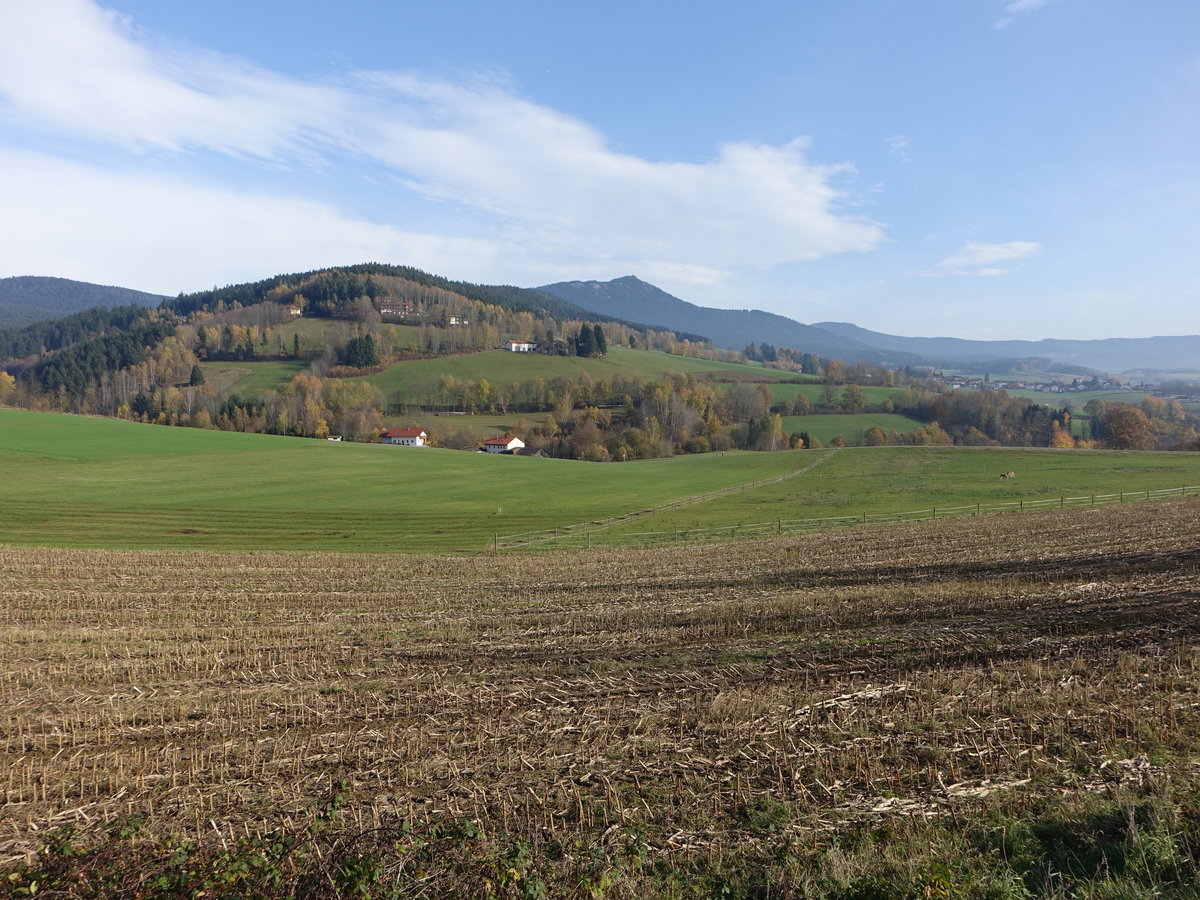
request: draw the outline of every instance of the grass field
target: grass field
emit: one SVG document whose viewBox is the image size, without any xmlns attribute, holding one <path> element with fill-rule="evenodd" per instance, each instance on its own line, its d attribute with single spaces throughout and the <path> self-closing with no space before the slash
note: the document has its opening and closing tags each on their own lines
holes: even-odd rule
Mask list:
<svg viewBox="0 0 1200 900">
<path fill-rule="evenodd" d="M 1057 408 L 1068 406 L 1075 411 L 1081 411 L 1090 400 L 1096 399 L 1111 403 L 1139 405 L 1149 394 L 1143 391 L 1104 390 L 1061 393 L 1052 393 L 1015 389 L 1007 391 L 1010 396 L 1026 398 L 1034 402 Z"/>
<path fill-rule="evenodd" d="M 794 384 L 779 383 L 768 385 L 775 402 L 792 399 L 801 394 L 814 406 L 820 404 L 826 389 L 825 385 L 817 383 Z M 863 386 L 863 391 L 868 407 L 878 407 L 900 389 L 893 387 L 881 387 Z M 836 398 L 840 398 L 845 385 L 832 385 Z"/>
<path fill-rule="evenodd" d="M 356 551 L 480 551 L 496 532 L 521 531 L 609 515 L 795 470 L 803 461 L 795 454 L 729 453 L 600 466 L 576 461 L 492 456 L 431 448 L 408 448 L 143 425 L 115 420 L 0 410 L 0 505 L 5 517 L 4 543 L 61 546 L 238 549 L 316 549 Z"/>
<path fill-rule="evenodd" d="M 897 414 L 873 413 L 852 414 L 818 414 L 782 417 L 785 434 L 804 431 L 826 443 L 841 434 L 850 444 L 862 444 L 862 434 L 868 429 L 877 426 L 888 432 L 894 430 L 901 434 L 908 434 L 927 423 Z"/>
<path fill-rule="evenodd" d="M 1195 897 L 1200 871 L 1200 550 L 1195 499 L 899 526 L 696 549 L 440 557 L 260 552 L 233 553 L 0 549 L 0 773 L 0 896 L 572 898 L 1106 898 Z M 134 468 L 148 462 L 99 437 L 97 450 Z"/>
<path fill-rule="evenodd" d="M 899 513 L 939 507 L 992 506 L 1010 502 L 1177 488 L 1200 485 L 1200 454 L 1102 451 L 1065 451 L 1001 448 L 878 447 L 845 449 L 827 457 L 809 473 L 784 481 L 645 516 L 613 529 L 617 532 L 663 531 L 850 515 Z M 1010 471 L 1017 473 L 1012 480 L 1000 480 L 999 474 Z"/>
<path fill-rule="evenodd" d="M 277 329 L 275 340 L 281 339 L 285 352 L 290 352 L 293 348 L 294 337 L 299 336 L 302 355 L 318 351 L 324 347 L 326 331 L 345 332 L 350 330 L 350 324 L 341 320 L 334 320 L 317 317 L 303 317 L 293 319 Z M 419 333 L 417 326 L 386 323 L 381 327 L 381 334 L 386 345 L 401 349 L 415 346 Z"/>
<path fill-rule="evenodd" d="M 597 379 L 610 378 L 618 374 L 649 379 L 661 378 L 666 372 L 694 372 L 728 380 L 751 379 L 787 380 L 800 377 L 759 367 L 670 355 L 662 352 L 613 347 L 603 358 L 587 358 L 512 352 L 501 350 L 402 363 L 365 379 L 374 384 L 387 394 L 423 383 L 435 383 L 446 374 L 461 380 L 477 381 L 484 378 L 495 384 L 538 378 L 551 379 L 559 376 L 576 378 L 585 372 Z"/>
<path fill-rule="evenodd" d="M 708 454 L 606 465 L 565 460 L 501 457 L 429 448 L 406 448 L 142 425 L 114 420 L 0 410 L 0 505 L 5 517 L 4 543 L 70 547 L 319 550 L 399 552 L 476 552 L 487 548 L 494 536 L 594 521 L 795 472 L 818 459 L 814 451 Z M 1200 484 L 1200 454 L 1036 451 L 1000 448 L 983 449 L 898 447 L 844 449 L 808 472 L 771 486 L 750 489 L 639 519 L 625 530 L 707 527 L 797 518 L 883 512 L 1074 495 L 1158 489 Z M 1018 478 L 1001 482 L 997 475 L 1012 469 Z"/>
<path fill-rule="evenodd" d="M 278 390 L 289 382 L 295 375 L 307 373 L 309 366 L 308 360 L 284 360 L 280 361 L 247 361 L 201 362 L 200 366 L 205 375 L 206 383 L 211 384 L 218 397 L 234 393 L 244 398 L 260 397 L 266 390 Z"/>
</svg>

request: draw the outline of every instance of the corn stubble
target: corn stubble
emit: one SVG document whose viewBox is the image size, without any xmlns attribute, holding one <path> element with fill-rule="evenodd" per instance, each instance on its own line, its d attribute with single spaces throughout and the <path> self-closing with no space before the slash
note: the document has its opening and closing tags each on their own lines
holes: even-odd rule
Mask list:
<svg viewBox="0 0 1200 900">
<path fill-rule="evenodd" d="M 828 535 L 696 548 L 451 558 L 258 553 L 226 554 L 0 549 L 0 605 L 6 626 L 0 656 L 0 856 L 20 859 L 52 825 L 96 827 L 131 814 L 145 815 L 147 831 L 221 843 L 304 822 L 332 785 L 347 781 L 346 828 L 465 819 L 543 845 L 633 828 L 675 863 L 746 838 L 747 826 L 809 834 L 899 816 L 951 816 L 990 802 L 1145 785 L 1187 775 L 1185 759 L 1199 748 L 1200 504 L 1185 500 L 1133 506 L 856 529 Z"/>
</svg>

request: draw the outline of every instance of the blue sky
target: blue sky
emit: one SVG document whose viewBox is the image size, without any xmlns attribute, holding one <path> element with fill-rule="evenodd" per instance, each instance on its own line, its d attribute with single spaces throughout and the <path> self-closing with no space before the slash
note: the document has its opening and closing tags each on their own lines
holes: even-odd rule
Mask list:
<svg viewBox="0 0 1200 900">
<path fill-rule="evenodd" d="M 0 275 L 53 275 L 171 294 L 329 265 L 374 261 L 412 265 L 456 279 L 523 285 L 634 274 L 700 305 L 771 310 L 804 322 L 847 321 L 890 333 L 984 338 L 1115 337 L 1200 333 L 1200 4 L 1194 0 L 832 0 L 793 2 L 402 2 L 353 0 L 4 0 L 0 17 Z"/>
</svg>

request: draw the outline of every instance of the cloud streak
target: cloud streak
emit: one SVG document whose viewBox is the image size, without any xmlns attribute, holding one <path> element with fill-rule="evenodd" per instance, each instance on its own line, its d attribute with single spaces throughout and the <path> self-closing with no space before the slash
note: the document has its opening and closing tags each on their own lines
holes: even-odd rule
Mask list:
<svg viewBox="0 0 1200 900">
<path fill-rule="evenodd" d="M 336 168 L 343 163 L 376 165 L 382 173 L 381 209 L 409 209 L 432 202 L 462 217 L 459 231 L 489 236 L 473 243 L 481 264 L 501 245 L 535 271 L 570 260 L 694 274 L 710 281 L 741 267 L 760 268 L 877 248 L 886 235 L 880 223 L 842 211 L 848 197 L 841 184 L 855 175 L 852 165 L 813 163 L 803 139 L 780 145 L 731 141 L 702 162 L 655 161 L 616 151 L 588 123 L 533 102 L 491 82 L 453 83 L 397 72 L 354 72 L 320 82 L 294 80 L 235 59 L 155 41 L 127 20 L 86 0 L 9 0 L 0 41 L 0 110 L 31 128 L 48 129 L 118 148 L 128 154 L 129 167 L 118 179 L 141 197 L 133 174 L 138 157 L 185 158 L 192 167 L 215 166 L 206 186 L 174 184 L 177 198 L 206 209 L 230 198 L 219 166 L 274 167 Z M 354 222 L 330 208 L 322 208 L 317 218 L 340 217 L 363 241 L 360 258 L 380 247 L 367 237 L 387 228 L 411 242 L 412 232 L 387 224 L 392 212 L 381 214 L 382 222 Z M 429 236 L 430 245 L 449 244 L 451 239 Z"/>
<path fill-rule="evenodd" d="M 993 27 L 999 30 L 1006 28 L 1019 18 L 1040 9 L 1048 4 L 1051 0 L 1014 0 L 1004 7 L 1003 15 L 994 22 Z"/>
<path fill-rule="evenodd" d="M 1011 270 L 1001 265 L 1015 263 L 1033 256 L 1040 252 L 1041 244 L 1036 242 L 1022 241 L 1003 243 L 990 243 L 967 241 L 961 249 L 938 263 L 936 272 L 923 274 L 943 274 L 985 277 L 1005 274 Z"/>
</svg>

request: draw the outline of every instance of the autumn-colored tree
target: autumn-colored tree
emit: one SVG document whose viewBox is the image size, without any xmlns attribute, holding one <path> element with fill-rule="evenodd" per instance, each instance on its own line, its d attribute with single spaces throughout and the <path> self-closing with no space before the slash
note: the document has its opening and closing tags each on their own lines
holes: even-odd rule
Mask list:
<svg viewBox="0 0 1200 900">
<path fill-rule="evenodd" d="M 867 446 L 880 446 L 886 443 L 886 435 L 882 428 L 878 426 L 873 426 L 864 431 L 864 444 Z"/>
<path fill-rule="evenodd" d="M 1060 427 L 1056 427 L 1051 438 L 1050 447 L 1054 448 L 1067 449 L 1075 447 L 1075 440 L 1070 433 L 1065 429 Z"/>
<path fill-rule="evenodd" d="M 1151 421 L 1139 407 L 1124 405 L 1112 405 L 1106 410 L 1102 422 L 1102 436 L 1107 446 L 1113 449 L 1150 449 L 1154 446 L 1155 428 Z"/>
<path fill-rule="evenodd" d="M 1169 407 L 1167 401 L 1161 398 L 1153 396 L 1146 396 L 1141 403 L 1141 408 L 1147 417 L 1160 419 L 1166 418 Z"/>
</svg>

